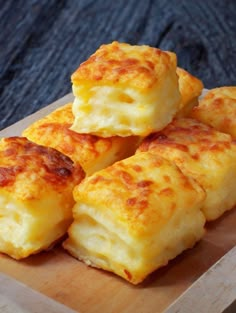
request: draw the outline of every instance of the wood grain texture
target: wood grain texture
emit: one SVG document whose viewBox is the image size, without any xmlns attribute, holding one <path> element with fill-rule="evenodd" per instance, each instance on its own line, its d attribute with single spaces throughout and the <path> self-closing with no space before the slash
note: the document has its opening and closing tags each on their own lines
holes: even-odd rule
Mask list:
<svg viewBox="0 0 236 313">
<path fill-rule="evenodd" d="M 0 313 L 15 313 L 13 312 L 21 313 L 30 313 L 28 312 L 43 313 L 47 312 L 54 313 L 76 313 L 76 311 L 72 310 L 67 307 L 36 291 L 17 281 L 6 275 L 0 274 Z"/>
<path fill-rule="evenodd" d="M 0 0 L 0 130 L 34 112 L 71 91 L 70 75 L 80 64 L 103 43 L 108 43 L 114 40 L 128 42 L 132 44 L 145 44 L 177 52 L 180 65 L 203 80 L 206 88 L 236 84 L 236 0 L 219 1 L 215 0 L 206 1 L 182 0 L 149 0 L 145 1 L 127 0 L 112 1 L 108 0 L 64 0 L 60 1 L 52 0 L 12 0 L 6 1 Z"/>
<path fill-rule="evenodd" d="M 233 303 L 236 298 L 236 266 L 235 262 L 236 258 L 236 246 L 223 257 L 203 275 L 182 295 L 164 312 L 167 313 L 193 313 L 197 312 L 206 313 L 212 312 L 217 313 L 222 313 L 225 309 L 230 307 L 236 309 L 236 307 Z"/>
</svg>

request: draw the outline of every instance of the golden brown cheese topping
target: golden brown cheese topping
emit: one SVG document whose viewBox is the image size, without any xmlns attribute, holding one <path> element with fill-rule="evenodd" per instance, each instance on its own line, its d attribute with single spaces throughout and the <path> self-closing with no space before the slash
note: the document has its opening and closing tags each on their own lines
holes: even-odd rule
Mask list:
<svg viewBox="0 0 236 313">
<path fill-rule="evenodd" d="M 150 136 L 145 139 L 136 152 L 150 151 L 174 162 L 182 170 L 184 174 L 193 178 L 203 187 L 207 195 L 206 199 L 203 204 L 202 210 L 207 220 L 213 220 L 219 217 L 226 211 L 231 209 L 235 206 L 236 202 L 235 186 L 236 180 L 236 165 L 235 161 L 236 157 L 236 144 L 230 135 L 220 132 L 211 127 L 192 119 L 183 118 L 181 119 L 176 119 L 163 130 Z"/>
<path fill-rule="evenodd" d="M 3 138 L 0 143 L 0 186 L 7 189 L 9 191 L 14 191 L 14 185 L 17 181 L 20 187 L 20 181 L 26 183 L 35 189 L 33 193 L 36 199 L 40 193 L 40 188 L 43 181 L 59 192 L 67 185 L 69 181 L 76 181 L 79 183 L 84 176 L 84 172 L 80 166 L 74 167 L 73 162 L 66 156 L 54 149 L 37 145 L 22 137 L 12 137 L 8 138 Z M 34 185 L 30 183 L 39 179 L 38 184 Z M 27 195 L 27 190 L 22 190 L 21 194 Z"/>
<path fill-rule="evenodd" d="M 38 125 L 46 123 L 46 122 L 51 123 L 55 122 L 55 121 L 62 124 L 66 124 L 70 125 L 73 123 L 74 117 L 72 111 L 72 103 L 68 103 L 60 107 L 49 114 L 43 118 L 34 123 L 34 125 Z"/>
<path fill-rule="evenodd" d="M 72 83 L 79 86 L 80 81 L 85 81 L 92 82 L 96 81 L 97 86 L 99 82 L 125 85 L 128 83 L 130 87 L 135 87 L 139 89 L 146 89 L 152 87 L 165 71 L 168 67 L 168 63 L 174 62 L 175 58 L 174 54 L 162 51 L 156 48 L 149 47 L 144 45 L 142 46 L 134 46 L 124 43 L 114 42 L 108 45 L 102 45 L 88 60 L 81 64 L 72 76 Z"/>
<path fill-rule="evenodd" d="M 80 164 L 88 176 L 89 175 L 99 169 L 103 168 L 115 162 L 116 161 L 129 156 L 134 153 L 139 139 L 138 137 L 120 137 L 116 136 L 105 138 L 99 137 L 95 135 L 78 133 L 71 130 L 70 127 L 73 121 L 72 109 L 72 105 L 70 102 L 69 104 L 62 106 L 45 117 L 35 122 L 23 131 L 23 136 L 27 137 L 29 140 L 41 145 L 47 146 L 56 149 L 67 156 L 76 163 Z"/>
<path fill-rule="evenodd" d="M 203 99 L 200 100 L 199 105 L 193 109 L 190 115 L 194 118 L 202 122 L 215 128 L 220 131 L 230 134 L 234 138 L 236 138 L 236 87 L 222 87 L 216 88 L 211 90 L 205 95 Z"/>
<path fill-rule="evenodd" d="M 152 134 L 145 139 L 140 147 L 140 151 L 147 151 L 152 149 L 156 146 L 160 147 L 160 145 L 173 147 L 177 148 L 186 152 L 191 152 L 191 150 L 194 155 L 194 145 L 198 146 L 197 147 L 197 152 L 195 156 L 197 159 L 197 154 L 201 153 L 201 151 L 223 151 L 230 148 L 232 143 L 231 139 L 228 135 L 221 133 L 217 131 L 213 128 L 203 124 L 193 119 L 185 118 L 177 119 L 170 123 L 166 128 L 159 132 Z"/>
<path fill-rule="evenodd" d="M 46 146 L 50 146 L 60 151 L 68 156 L 75 161 L 82 162 L 83 164 L 83 159 L 87 157 L 91 159 L 98 157 L 100 153 L 105 153 L 111 148 L 112 144 L 113 137 L 107 138 L 98 137 L 93 135 L 87 134 L 80 134 L 73 131 L 69 129 L 70 125 L 57 123 L 47 123 L 40 125 L 33 134 L 33 129 L 23 133 L 27 136 L 32 137 L 33 140 L 39 142 L 43 135 L 42 143 Z"/>
<path fill-rule="evenodd" d="M 191 204 L 187 195 L 194 193 L 193 183 L 199 193 L 202 193 L 202 189 L 187 177 L 183 175 L 181 171 L 172 163 L 163 158 L 149 153 L 143 153 L 118 162 L 107 168 L 98 172 L 84 180 L 81 184 L 75 187 L 74 192 L 74 197 L 75 201 L 84 202 L 89 205 L 102 205 L 104 210 L 119 211 L 117 219 L 122 221 L 126 220 L 137 232 L 138 228 L 142 232 L 149 223 L 155 223 L 162 224 L 177 209 L 178 189 L 185 190 L 186 194 L 185 202 Z M 153 197 L 156 199 L 161 198 L 163 202 L 166 200 L 166 208 L 157 212 L 151 209 Z M 175 183 L 178 178 L 178 187 Z M 159 204 L 161 207 L 163 204 Z"/>
</svg>

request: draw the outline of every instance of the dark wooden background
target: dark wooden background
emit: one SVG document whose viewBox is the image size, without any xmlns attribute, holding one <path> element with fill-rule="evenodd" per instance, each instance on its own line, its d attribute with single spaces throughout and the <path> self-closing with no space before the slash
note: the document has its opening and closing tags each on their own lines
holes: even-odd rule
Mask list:
<svg viewBox="0 0 236 313">
<path fill-rule="evenodd" d="M 80 63 L 86 59 L 102 44 L 116 40 L 133 44 L 145 44 L 177 52 L 179 65 L 202 79 L 206 88 L 227 85 L 236 85 L 236 0 L 200 0 L 196 1 L 186 0 L 99 0 L 60 0 L 0 0 L 0 129 L 4 128 L 63 96 L 71 91 L 70 76 Z"/>
</svg>

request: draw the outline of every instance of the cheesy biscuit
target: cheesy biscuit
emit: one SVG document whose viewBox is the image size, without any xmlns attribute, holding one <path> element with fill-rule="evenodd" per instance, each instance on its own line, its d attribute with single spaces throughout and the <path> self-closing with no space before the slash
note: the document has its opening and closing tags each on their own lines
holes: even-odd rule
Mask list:
<svg viewBox="0 0 236 313">
<path fill-rule="evenodd" d="M 72 207 L 74 203 L 72 192 L 75 185 L 79 184 L 84 177 L 84 172 L 80 166 L 74 166 L 71 160 L 56 150 L 37 145 L 22 137 L 5 138 L 0 140 L 0 251 L 7 254 L 16 259 L 24 258 L 30 255 L 49 248 L 52 244 L 63 236 L 66 232 L 68 227 L 72 221 Z"/>
<path fill-rule="evenodd" d="M 178 78 L 176 72 L 176 54 L 169 52 L 165 52 L 158 49 L 147 46 L 134 46 L 124 43 L 113 42 L 113 43 L 101 46 L 88 60 L 81 64 L 77 70 L 72 74 L 73 91 L 75 98 L 73 105 L 73 112 L 75 119 L 71 129 L 79 133 L 89 133 L 104 137 L 108 137 L 116 135 L 123 136 L 128 136 L 132 135 L 145 136 L 154 131 L 161 129 L 171 121 L 173 117 L 179 109 L 180 99 L 180 95 L 178 85 Z"/>
<path fill-rule="evenodd" d="M 202 122 L 215 128 L 220 131 L 230 134 L 235 140 L 236 136 L 236 87 L 221 87 L 210 90 L 200 102 L 198 106 L 194 108 L 190 114 L 190 116 Z"/>
<path fill-rule="evenodd" d="M 176 163 L 181 169 L 185 175 L 192 177 L 203 187 L 206 192 L 207 196 L 203 206 L 203 211 L 207 220 L 213 220 L 219 217 L 226 211 L 232 208 L 236 203 L 236 144 L 232 140 L 231 136 L 217 131 L 215 129 L 190 118 L 181 118 L 174 121 L 161 131 L 151 135 L 144 140 L 137 151 L 137 153 L 145 151 L 151 151 Z"/>
<path fill-rule="evenodd" d="M 64 247 L 75 257 L 89 265 L 104 269 L 113 272 L 134 284 L 140 283 L 150 273 L 156 269 L 167 264 L 172 259 L 184 250 L 193 246 L 204 234 L 205 219 L 200 209 L 206 193 L 193 179 L 186 177 L 175 164 L 149 152 L 145 152 L 130 157 L 96 173 L 86 179 L 74 189 L 74 196 L 76 203 L 73 209 L 74 221 L 69 229 L 69 238 L 63 243 Z"/>
</svg>

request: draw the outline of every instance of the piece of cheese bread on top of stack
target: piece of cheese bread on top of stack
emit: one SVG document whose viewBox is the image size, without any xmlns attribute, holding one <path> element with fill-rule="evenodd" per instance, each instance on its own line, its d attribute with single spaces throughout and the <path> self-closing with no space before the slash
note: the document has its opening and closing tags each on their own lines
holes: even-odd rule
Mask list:
<svg viewBox="0 0 236 313">
<path fill-rule="evenodd" d="M 147 46 L 137 46 L 124 43 L 113 42 L 113 43 L 101 46 L 88 60 L 81 64 L 77 70 L 72 74 L 73 91 L 75 98 L 73 105 L 73 112 L 75 119 L 71 129 L 79 133 L 88 133 L 104 137 L 108 137 L 116 135 L 121 136 L 128 136 L 132 135 L 145 136 L 166 126 L 173 118 L 180 107 L 181 98 L 178 85 L 178 77 L 176 73 L 176 56 L 174 53 L 162 51 L 158 49 Z"/>
<path fill-rule="evenodd" d="M 72 209 L 74 202 L 72 193 L 74 186 L 79 184 L 85 175 L 83 170 L 78 164 L 74 165 L 70 159 L 54 149 L 41 146 L 31 142 L 25 138 L 21 137 L 12 137 L 0 139 L 0 252 L 7 254 L 16 259 L 20 259 L 48 248 L 65 235 L 68 227 L 72 221 Z"/>
<path fill-rule="evenodd" d="M 41 145 L 52 147 L 71 158 L 75 163 L 79 163 L 85 171 L 86 175 L 90 175 L 96 171 L 106 167 L 117 161 L 132 155 L 136 150 L 139 139 L 137 136 L 133 136 L 123 137 L 115 136 L 104 138 L 89 134 L 82 134 L 74 132 L 70 128 L 74 120 L 74 117 L 72 113 L 72 103 L 68 103 L 49 114 L 45 117 L 37 121 L 24 130 L 22 134 L 30 140 Z"/>
<path fill-rule="evenodd" d="M 207 92 L 205 96 L 199 101 L 199 105 L 191 111 L 189 116 L 198 120 L 204 123 L 213 127 L 218 130 L 230 134 L 236 140 L 236 87 L 230 86 L 226 86 L 213 89 Z"/>
<path fill-rule="evenodd" d="M 198 105 L 198 99 L 201 94 L 202 94 L 203 88 L 204 87 L 202 81 L 185 70 L 183 68 L 177 67 L 176 71 L 178 76 L 179 88 L 181 96 L 181 101 L 180 108 L 176 115 L 176 117 L 184 117 L 188 116 L 191 111 L 194 107 Z"/>
<path fill-rule="evenodd" d="M 83 180 L 74 190 L 74 196 L 76 203 L 73 209 L 74 220 L 69 229 L 69 238 L 63 243 L 64 247 L 75 257 L 89 265 L 113 272 L 134 284 L 142 282 L 148 274 L 160 267 L 165 265 L 184 250 L 191 247 L 202 238 L 204 231 L 205 218 L 201 210 L 202 204 L 205 198 L 205 193 L 198 183 L 190 177 L 185 176 L 174 163 L 150 152 L 140 153 L 118 162 L 107 168 L 97 172 Z"/>
<path fill-rule="evenodd" d="M 207 196 L 202 208 L 207 220 L 213 220 L 219 217 L 226 211 L 234 207 L 236 203 L 236 194 L 235 190 L 236 182 L 236 144 L 230 135 L 220 132 L 211 127 L 193 119 L 187 118 L 180 118 L 173 121 L 164 129 L 145 138 L 136 153 L 147 151 L 154 153 L 174 162 L 182 170 L 185 175 L 192 177 L 203 187 L 206 192 Z"/>
</svg>

